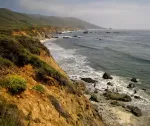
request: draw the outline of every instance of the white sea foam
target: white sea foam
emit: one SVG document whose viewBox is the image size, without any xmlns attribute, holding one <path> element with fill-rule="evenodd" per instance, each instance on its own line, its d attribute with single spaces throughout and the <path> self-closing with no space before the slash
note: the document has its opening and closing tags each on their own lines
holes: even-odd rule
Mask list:
<svg viewBox="0 0 150 126">
<path fill-rule="evenodd" d="M 71 79 L 79 79 L 82 77 L 88 77 L 93 78 L 93 79 L 98 81 L 96 88 L 102 91 L 103 92 L 107 87 L 107 83 L 110 82 L 114 84 L 114 86 L 113 87 L 109 87 L 110 90 L 117 90 L 121 93 L 125 93 L 131 95 L 133 95 L 134 91 L 127 88 L 126 88 L 129 83 L 129 80 L 125 78 L 114 75 L 112 75 L 113 79 L 111 80 L 104 80 L 102 77 L 102 76 L 104 72 L 102 71 L 97 71 L 88 65 L 88 62 L 87 57 L 79 54 L 77 49 L 65 49 L 61 47 L 54 42 L 50 41 L 52 42 L 49 42 L 45 43 L 45 46 L 50 50 L 52 55 L 57 62 L 67 73 Z M 130 104 L 142 107 L 145 110 L 150 112 L 150 97 L 141 90 L 139 88 L 137 95 L 141 97 L 141 99 L 135 99 L 133 98 L 132 102 L 128 103 Z M 92 84 L 91 85 L 92 87 Z"/>
</svg>

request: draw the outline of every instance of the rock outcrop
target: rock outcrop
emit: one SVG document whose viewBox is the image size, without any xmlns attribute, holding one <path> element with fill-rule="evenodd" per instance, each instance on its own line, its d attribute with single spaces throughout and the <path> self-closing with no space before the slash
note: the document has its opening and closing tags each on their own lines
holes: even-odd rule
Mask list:
<svg viewBox="0 0 150 126">
<path fill-rule="evenodd" d="M 88 83 L 96 83 L 98 81 L 91 79 L 93 78 L 82 78 L 80 79 Z"/>
<path fill-rule="evenodd" d="M 132 78 L 131 81 L 133 82 L 137 82 L 139 81 L 135 78 Z"/>
<path fill-rule="evenodd" d="M 127 87 L 128 88 L 135 88 L 135 84 L 134 83 L 130 83 Z"/>
<path fill-rule="evenodd" d="M 116 100 L 120 101 L 129 102 L 132 100 L 130 96 L 125 94 L 121 94 L 113 92 L 108 91 L 105 93 L 104 94 L 105 97 L 106 95 L 107 99 Z"/>
<path fill-rule="evenodd" d="M 131 106 L 127 106 L 127 107 L 134 115 L 138 117 L 142 116 L 142 114 L 141 109 L 140 109 L 137 107 Z"/>
<path fill-rule="evenodd" d="M 113 79 L 110 74 L 105 72 L 103 75 L 103 79 Z"/>
</svg>

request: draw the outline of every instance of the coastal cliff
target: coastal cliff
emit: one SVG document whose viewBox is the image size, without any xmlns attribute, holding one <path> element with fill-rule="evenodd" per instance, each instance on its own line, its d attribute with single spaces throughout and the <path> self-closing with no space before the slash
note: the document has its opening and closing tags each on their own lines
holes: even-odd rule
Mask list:
<svg viewBox="0 0 150 126">
<path fill-rule="evenodd" d="M 85 85 L 81 82 L 71 81 L 68 76 L 59 66 L 55 61 L 51 55 L 49 51 L 40 41 L 41 39 L 50 38 L 52 33 L 56 33 L 65 30 L 73 30 L 72 28 L 66 27 L 62 28 L 54 27 L 42 27 L 38 28 L 34 28 L 18 30 L 1 30 L 0 33 L 0 91 L 0 106 L 1 110 L 0 115 L 0 125 L 14 126 L 18 125 L 23 126 L 103 126 L 101 119 L 96 107 L 90 103 L 90 101 L 85 97 L 83 93 L 85 89 Z"/>
</svg>

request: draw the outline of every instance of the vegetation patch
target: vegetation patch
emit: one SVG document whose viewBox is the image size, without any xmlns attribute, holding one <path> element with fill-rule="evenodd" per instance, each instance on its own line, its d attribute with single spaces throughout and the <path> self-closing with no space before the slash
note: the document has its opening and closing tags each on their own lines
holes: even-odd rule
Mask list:
<svg viewBox="0 0 150 126">
<path fill-rule="evenodd" d="M 0 126 L 24 126 L 22 122 L 21 124 L 21 116 L 23 116 L 23 112 L 22 114 L 18 109 L 16 105 L 7 103 L 7 102 L 1 95 L 0 97 Z"/>
<path fill-rule="evenodd" d="M 1 57 L 0 58 L 0 68 L 5 67 L 9 67 L 13 66 L 13 63 L 10 61 Z"/>
<path fill-rule="evenodd" d="M 41 93 L 44 93 L 45 91 L 45 90 L 42 85 L 37 85 L 32 88 L 32 89 L 37 91 Z"/>
<path fill-rule="evenodd" d="M 40 53 L 40 49 L 42 49 L 47 52 L 48 55 L 49 53 L 49 52 L 47 48 L 37 39 L 34 39 L 30 37 L 24 36 L 16 36 L 15 38 L 22 46 L 23 44 L 24 49 L 25 48 L 30 52 L 34 54 L 35 54 L 39 55 Z"/>
<path fill-rule="evenodd" d="M 26 80 L 23 78 L 17 75 L 9 75 L 7 76 L 3 79 L 0 81 L 0 85 L 3 87 L 7 88 L 10 93 L 16 95 L 14 94 L 18 94 L 24 91 L 25 89 L 26 91 Z"/>
</svg>

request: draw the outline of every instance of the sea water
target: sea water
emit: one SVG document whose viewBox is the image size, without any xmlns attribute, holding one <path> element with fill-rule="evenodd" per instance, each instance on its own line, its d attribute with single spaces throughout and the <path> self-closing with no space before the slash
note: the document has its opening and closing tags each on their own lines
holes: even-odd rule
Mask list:
<svg viewBox="0 0 150 126">
<path fill-rule="evenodd" d="M 78 31 L 70 33 L 62 34 L 59 39 L 52 42 L 46 42 L 45 44 L 48 48 L 54 58 L 57 62 L 67 73 L 72 79 L 79 79 L 82 77 L 89 77 L 94 79 L 98 81 L 96 88 L 103 91 L 108 87 L 107 83 L 110 82 L 114 84 L 114 86 L 109 88 L 117 89 L 121 93 L 125 93 L 130 95 L 134 95 L 134 90 L 138 90 L 136 95 L 141 97 L 141 99 L 134 99 L 129 103 L 141 107 L 146 111 L 144 112 L 150 112 L 150 76 L 150 31 L 146 30 L 90 30 L 88 34 L 83 34 L 83 31 Z M 127 87 L 132 77 L 138 78 L 138 82 L 135 89 L 128 89 Z M 105 80 L 101 77 L 105 71 L 112 75 L 113 79 L 111 80 Z M 67 38 L 63 38 L 63 36 L 70 36 Z M 144 90 L 141 89 L 146 89 L 146 93 Z"/>
</svg>

